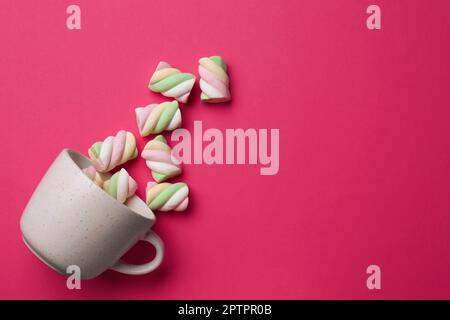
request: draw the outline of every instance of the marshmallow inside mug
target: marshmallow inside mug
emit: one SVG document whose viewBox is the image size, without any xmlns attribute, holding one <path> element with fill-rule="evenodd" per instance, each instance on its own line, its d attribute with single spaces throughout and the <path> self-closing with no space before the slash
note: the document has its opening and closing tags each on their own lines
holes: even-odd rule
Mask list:
<svg viewBox="0 0 450 320">
<path fill-rule="evenodd" d="M 144 202 L 136 195 L 131 196 L 125 203 L 120 205 L 124 205 L 130 209 L 137 214 L 148 219 L 153 219 L 155 218 L 153 213 Z M 82 170 L 92 165 L 91 161 L 86 157 L 80 153 L 72 150 L 68 150 L 68 154 L 72 161 L 78 168 L 80 170 L 80 174 L 85 175 Z M 106 194 L 108 194 L 105 191 L 96 185 L 96 187 Z M 87 177 L 85 178 L 93 184 L 96 184 Z M 111 198 L 111 201 L 116 201 L 116 200 L 108 195 L 109 198 Z"/>
</svg>

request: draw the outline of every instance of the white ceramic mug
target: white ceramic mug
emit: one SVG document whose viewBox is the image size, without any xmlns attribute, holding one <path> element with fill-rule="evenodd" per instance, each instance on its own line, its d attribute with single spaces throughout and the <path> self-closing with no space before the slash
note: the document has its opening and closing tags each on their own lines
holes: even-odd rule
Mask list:
<svg viewBox="0 0 450 320">
<path fill-rule="evenodd" d="M 150 272 L 157 268 L 162 261 L 164 253 L 164 247 L 160 238 L 150 229 L 156 220 L 153 213 L 137 195 L 130 198 L 125 205 L 120 203 L 100 188 L 83 173 L 82 169 L 87 167 L 91 164 L 88 158 L 77 152 L 65 149 L 59 155 L 52 164 L 31 197 L 23 213 L 20 224 L 24 241 L 33 253 L 49 266 L 60 273 L 66 275 L 67 266 L 74 265 L 79 266 L 82 279 L 92 279 L 109 268 L 122 273 L 138 275 Z M 156 256 L 152 261 L 141 265 L 130 265 L 119 259 L 140 240 L 149 241 L 156 249 Z"/>
</svg>

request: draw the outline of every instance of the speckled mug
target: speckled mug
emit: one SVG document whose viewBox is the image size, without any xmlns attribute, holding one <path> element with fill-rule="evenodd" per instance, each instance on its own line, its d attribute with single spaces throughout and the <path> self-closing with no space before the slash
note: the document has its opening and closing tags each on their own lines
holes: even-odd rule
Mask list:
<svg viewBox="0 0 450 320">
<path fill-rule="evenodd" d="M 92 279 L 109 269 L 123 273 L 136 275 L 149 273 L 158 267 L 162 261 L 164 253 L 164 247 L 160 238 L 150 229 L 156 220 L 154 214 L 139 197 L 133 196 L 125 204 L 121 204 L 101 189 L 83 173 L 82 169 L 90 165 L 89 159 L 79 153 L 65 148 L 54 161 L 34 192 L 23 213 L 20 224 L 24 241 L 31 251 L 46 264 L 61 274 L 66 275 L 67 266 L 76 265 L 80 267 L 82 279 Z M 156 250 L 155 258 L 150 262 L 140 265 L 130 265 L 119 259 L 139 240 L 143 240 L 152 244 Z"/>
</svg>

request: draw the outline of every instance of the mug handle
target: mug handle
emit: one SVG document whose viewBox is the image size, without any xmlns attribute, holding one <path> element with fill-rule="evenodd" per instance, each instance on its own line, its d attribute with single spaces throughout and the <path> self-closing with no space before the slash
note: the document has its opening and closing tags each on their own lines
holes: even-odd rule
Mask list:
<svg viewBox="0 0 450 320">
<path fill-rule="evenodd" d="M 156 254 L 153 260 L 147 263 L 139 265 L 132 265 L 120 260 L 112 267 L 110 269 L 124 274 L 133 275 L 141 275 L 146 274 L 155 270 L 161 263 L 163 259 L 164 255 L 164 246 L 162 241 L 158 235 L 151 230 L 140 240 L 148 242 L 154 246 L 156 250 Z"/>
</svg>

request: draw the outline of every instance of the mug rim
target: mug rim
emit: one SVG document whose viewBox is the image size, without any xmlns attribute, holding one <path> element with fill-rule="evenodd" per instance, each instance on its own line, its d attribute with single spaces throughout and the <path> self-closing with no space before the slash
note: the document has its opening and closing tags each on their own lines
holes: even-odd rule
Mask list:
<svg viewBox="0 0 450 320">
<path fill-rule="evenodd" d="M 73 156 L 79 157 L 87 161 L 92 164 L 91 160 L 83 154 L 79 152 L 69 148 L 64 148 L 61 153 L 66 155 L 70 159 L 71 163 L 78 169 L 84 178 L 92 184 L 100 191 L 108 196 L 109 201 L 113 201 L 115 205 L 120 205 L 124 209 L 126 209 L 128 213 L 141 217 L 154 223 L 156 219 L 156 217 L 153 212 L 141 198 L 135 194 L 131 197 L 137 199 L 135 200 L 142 202 L 145 209 L 148 213 L 146 214 L 142 214 L 136 211 L 124 204 L 119 202 L 111 196 L 96 184 L 83 173 L 81 167 L 77 163 Z M 131 198 L 127 200 L 128 202 Z"/>
</svg>

